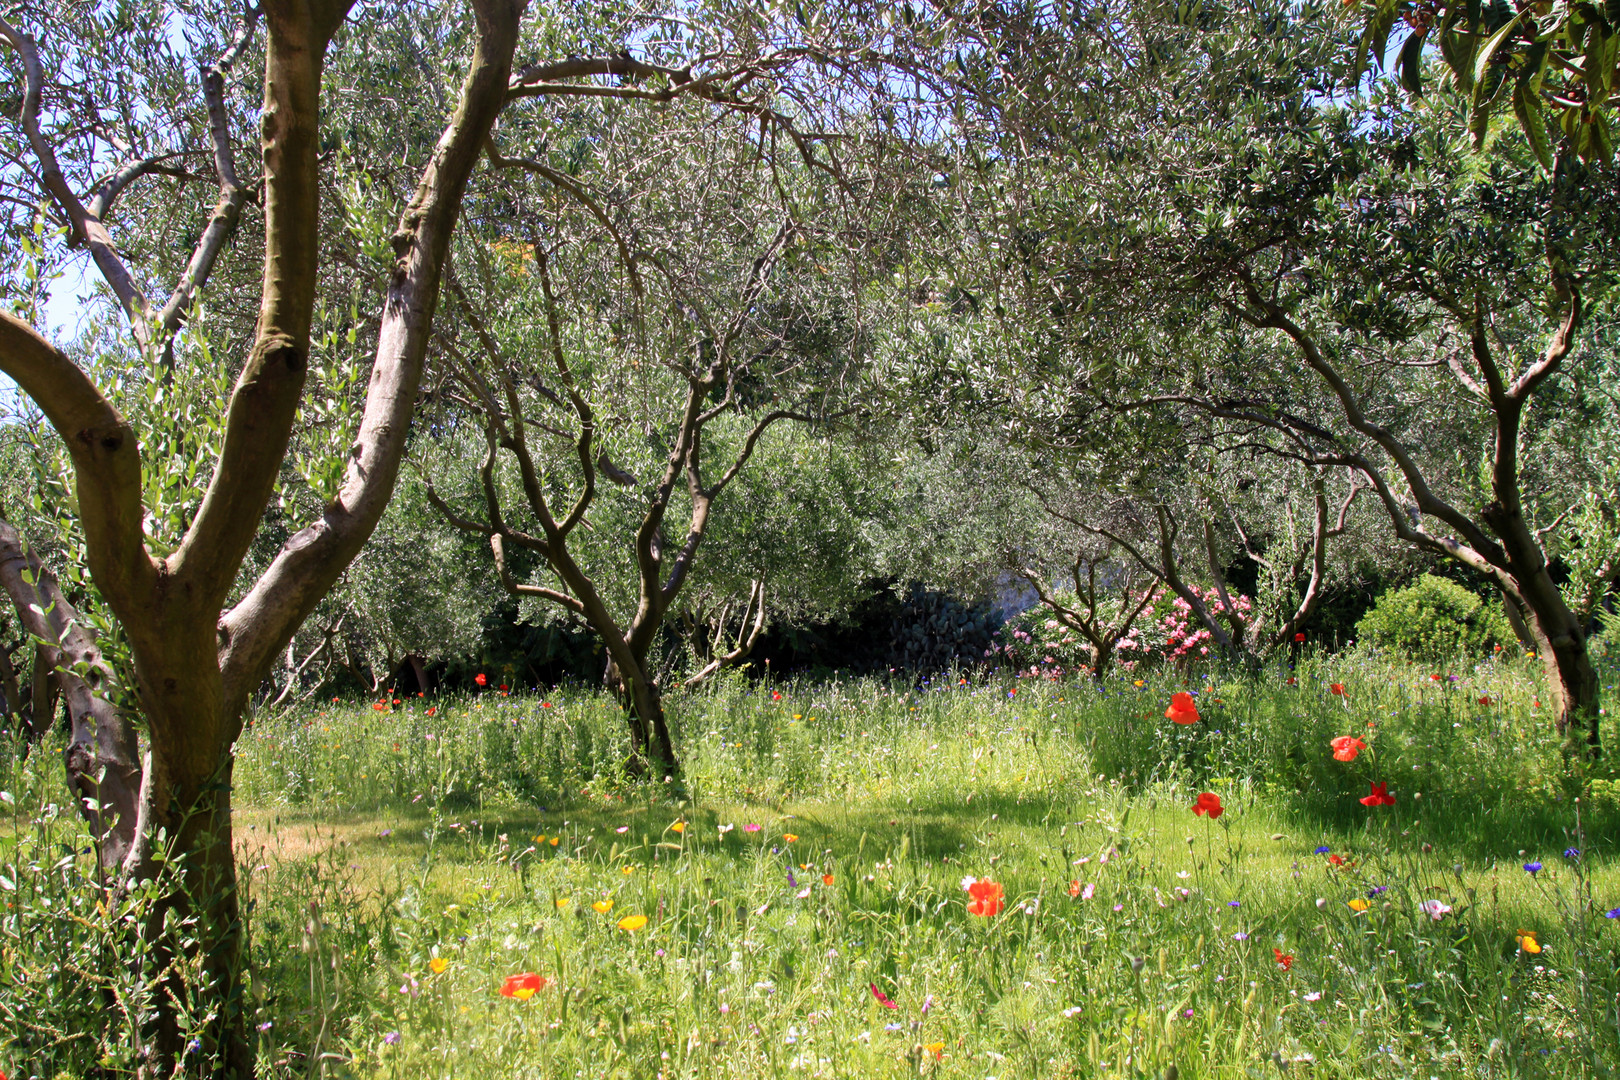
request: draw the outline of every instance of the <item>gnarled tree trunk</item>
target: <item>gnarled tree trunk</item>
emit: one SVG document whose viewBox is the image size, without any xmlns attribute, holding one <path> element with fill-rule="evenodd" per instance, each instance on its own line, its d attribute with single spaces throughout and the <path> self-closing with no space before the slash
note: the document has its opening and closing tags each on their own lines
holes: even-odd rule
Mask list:
<svg viewBox="0 0 1620 1080">
<path fill-rule="evenodd" d="M 0 520 L 0 585 L 10 598 L 21 623 L 36 640 L 35 683 L 36 728 L 41 706 L 49 714 L 55 695 L 51 682 L 60 687 L 67 704 L 71 730 L 64 757 L 69 785 L 97 843 L 101 864 L 109 870 L 120 866 L 131 848 L 137 821 L 136 802 L 142 779 L 136 730 L 113 700 L 117 687 L 113 673 L 103 658 L 94 633 L 79 620 L 78 613 L 62 593 L 55 577 L 23 543 L 15 527 Z"/>
</svg>

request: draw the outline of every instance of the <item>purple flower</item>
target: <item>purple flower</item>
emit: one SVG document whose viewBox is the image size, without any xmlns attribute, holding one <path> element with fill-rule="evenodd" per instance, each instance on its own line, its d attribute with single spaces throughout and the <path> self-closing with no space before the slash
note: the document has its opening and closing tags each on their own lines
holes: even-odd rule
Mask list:
<svg viewBox="0 0 1620 1080">
<path fill-rule="evenodd" d="M 1229 906 L 1235 908 L 1240 907 L 1240 901 L 1236 900 L 1229 901 Z"/>
<path fill-rule="evenodd" d="M 1535 861 L 1524 864 L 1524 869 L 1533 876 L 1543 869 L 1543 865 L 1540 861 Z"/>
<path fill-rule="evenodd" d="M 1233 939 L 1240 942 L 1248 940 L 1248 936 L 1246 932 L 1240 932 L 1233 934 Z"/>
<path fill-rule="evenodd" d="M 383 1038 L 384 1043 L 391 1046 L 399 1044 L 402 1039 L 401 1033 L 397 1031 L 392 1031 L 385 1034 Z"/>
<path fill-rule="evenodd" d="M 799 888 L 798 884 L 793 874 L 791 868 L 787 872 L 787 877 L 790 888 Z"/>
<path fill-rule="evenodd" d="M 1580 857 L 1581 853 L 1579 849 L 1572 847 L 1564 851 L 1564 857 L 1573 861 L 1578 861 Z"/>
<path fill-rule="evenodd" d="M 257 1030 L 261 1033 L 268 1033 L 271 1029 L 273 1025 L 272 1021 L 267 1021 L 257 1026 Z"/>
<path fill-rule="evenodd" d="M 1608 910 L 1604 913 L 1606 918 L 1613 919 L 1620 919 L 1620 908 L 1616 908 Z"/>
</svg>

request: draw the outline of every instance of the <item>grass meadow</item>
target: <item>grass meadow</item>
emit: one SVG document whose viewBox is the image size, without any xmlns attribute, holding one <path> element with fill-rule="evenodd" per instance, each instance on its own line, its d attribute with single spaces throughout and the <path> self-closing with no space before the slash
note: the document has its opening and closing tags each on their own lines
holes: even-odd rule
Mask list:
<svg viewBox="0 0 1620 1080">
<path fill-rule="evenodd" d="M 616 772 L 625 747 L 618 707 L 591 689 L 325 704 L 255 721 L 239 742 L 234 784 L 262 1075 L 395 1078 L 1130 1077 L 1592 1077 L 1620 1069 L 1620 917 L 1620 799 L 1607 767 L 1570 764 L 1552 734 L 1533 670 L 1520 661 L 1436 671 L 1352 654 L 1239 677 L 1121 676 L 1105 684 L 981 675 L 916 684 L 862 680 L 721 686 L 669 699 L 687 769 L 683 785 L 634 785 Z M 124 980 L 116 944 L 134 909 L 106 905 L 52 753 L 5 753 L 0 831 L 0 1016 L 31 1018 L 0 1027 L 0 1067 L 13 1079 L 123 1074 L 143 989 Z M 1164 718 L 1172 692 L 1194 691 L 1201 721 L 1181 727 Z M 1350 734 L 1367 745 L 1352 761 L 1335 760 L 1330 740 Z M 1386 784 L 1394 805 L 1362 805 L 1376 782 Z M 1204 793 L 1219 797 L 1219 817 L 1192 812 Z"/>
</svg>

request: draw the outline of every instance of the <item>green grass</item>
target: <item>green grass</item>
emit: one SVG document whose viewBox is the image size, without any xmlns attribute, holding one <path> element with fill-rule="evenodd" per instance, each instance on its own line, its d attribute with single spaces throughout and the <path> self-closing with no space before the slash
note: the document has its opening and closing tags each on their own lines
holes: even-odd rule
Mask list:
<svg viewBox="0 0 1620 1080">
<path fill-rule="evenodd" d="M 254 990 L 265 1075 L 422 1077 L 1127 1076 L 1248 1077 L 1289 1069 L 1311 1077 L 1600 1076 L 1620 1064 L 1616 1017 L 1620 890 L 1612 778 L 1564 763 L 1530 672 L 1510 664 L 1436 673 L 1354 657 L 1301 662 L 1298 672 L 1194 684 L 1205 723 L 1181 729 L 1161 717 L 1178 679 L 1052 684 L 1031 679 L 918 689 L 863 680 L 752 689 L 740 681 L 669 702 L 687 767 L 685 788 L 631 785 L 616 773 L 624 748 L 617 708 L 591 691 L 390 704 L 346 703 L 255 723 L 238 746 L 238 836 L 252 912 Z M 17 900 L 0 954 L 0 1007 L 60 950 L 94 943 L 65 931 L 76 895 L 59 846 L 76 824 L 49 806 L 61 781 L 41 754 L 9 768 L 17 808 L 3 857 Z M 0 1032 L 0 1062 L 10 1075 L 79 1075 L 89 1058 L 76 1043 L 46 1052 Z M 1005 910 L 989 919 L 969 914 L 963 878 L 991 878 L 1005 889 Z M 528 1002 L 496 993 L 506 975 L 534 971 L 549 983 Z M 1327 740 L 1349 732 L 1371 744 L 1354 762 L 1334 761 Z M 1199 791 L 1219 793 L 1226 812 L 1213 823 L 1189 810 Z M 1371 780 L 1388 782 L 1394 807 L 1362 807 Z M 1517 929 L 1537 930 L 1541 955 L 1519 950 Z M 1426 899 L 1452 907 L 1438 922 L 1419 909 Z M 113 1030 L 100 1051 L 116 1064 L 121 1047 Z M 648 918 L 639 930 L 617 927 L 626 914 Z"/>
</svg>

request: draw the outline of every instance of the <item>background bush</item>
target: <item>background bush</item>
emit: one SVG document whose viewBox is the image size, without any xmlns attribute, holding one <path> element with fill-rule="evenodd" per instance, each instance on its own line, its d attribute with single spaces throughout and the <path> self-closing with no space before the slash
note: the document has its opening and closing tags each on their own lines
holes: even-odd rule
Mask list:
<svg viewBox="0 0 1620 1080">
<path fill-rule="evenodd" d="M 1426 573 L 1410 586 L 1384 593 L 1366 616 L 1356 626 L 1362 640 L 1399 656 L 1416 660 L 1448 661 L 1463 655 L 1477 657 L 1499 644 L 1505 648 L 1515 642 L 1515 636 L 1499 605 L 1488 603 L 1459 584 Z"/>
</svg>

